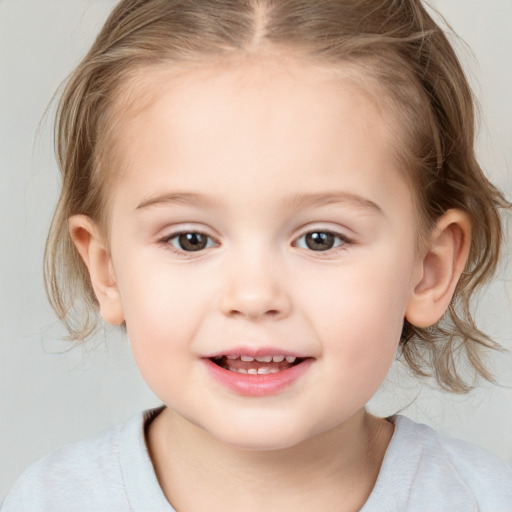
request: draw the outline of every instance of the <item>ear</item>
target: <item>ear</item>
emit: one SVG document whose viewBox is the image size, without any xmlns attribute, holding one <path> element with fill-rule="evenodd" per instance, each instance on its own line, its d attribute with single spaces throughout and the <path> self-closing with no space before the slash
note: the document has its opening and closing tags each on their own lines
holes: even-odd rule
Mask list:
<svg viewBox="0 0 512 512">
<path fill-rule="evenodd" d="M 71 237 L 88 270 L 93 288 L 100 307 L 100 312 L 105 321 L 112 324 L 122 324 L 124 320 L 124 315 L 110 254 L 104 242 L 99 229 L 95 222 L 90 217 L 83 215 L 74 215 L 68 220 L 69 232 Z"/>
<path fill-rule="evenodd" d="M 449 306 L 459 279 L 465 267 L 469 252 L 471 241 L 471 223 L 467 214 L 461 210 L 451 209 L 440 217 L 430 236 L 430 245 L 419 262 L 420 267 L 419 278 L 415 285 L 406 310 L 405 317 L 409 323 L 417 327 L 427 327 L 436 323 L 443 315 Z"/>
</svg>

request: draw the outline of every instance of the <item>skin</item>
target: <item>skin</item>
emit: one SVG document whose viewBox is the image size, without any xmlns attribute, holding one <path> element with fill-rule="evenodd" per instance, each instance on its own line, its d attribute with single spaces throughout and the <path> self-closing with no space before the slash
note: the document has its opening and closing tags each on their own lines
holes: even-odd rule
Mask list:
<svg viewBox="0 0 512 512">
<path fill-rule="evenodd" d="M 149 386 L 168 407 L 149 427 L 148 443 L 160 484 L 169 501 L 180 511 L 225 510 L 359 510 L 371 492 L 393 431 L 392 423 L 368 415 L 364 407 L 385 378 L 395 356 L 404 318 L 421 327 L 436 322 L 447 308 L 467 254 L 471 227 L 463 213 L 450 209 L 431 233 L 431 245 L 418 253 L 412 194 L 398 171 L 392 144 L 392 122 L 354 87 L 325 70 L 289 62 L 251 63 L 236 68 L 227 66 L 191 71 L 160 84 L 151 103 L 127 119 L 119 139 L 124 168 L 110 195 L 109 241 L 95 223 L 80 214 L 69 221 L 71 234 L 88 268 L 104 319 L 114 324 L 125 323 L 137 365 Z M 203 358 L 208 354 L 270 346 L 312 358 L 313 363 L 297 382 L 270 397 L 241 396 L 218 383 L 206 370 Z M 181 232 L 198 232 L 209 238 L 205 250 L 186 253 L 175 234 Z M 333 248 L 320 251 L 307 247 L 306 233 L 335 233 Z"/>
</svg>

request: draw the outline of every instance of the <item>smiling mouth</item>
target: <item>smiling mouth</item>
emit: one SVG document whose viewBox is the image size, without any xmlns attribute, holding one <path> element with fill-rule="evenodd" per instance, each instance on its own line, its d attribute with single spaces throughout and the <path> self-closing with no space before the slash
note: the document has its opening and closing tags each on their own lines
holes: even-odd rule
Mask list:
<svg viewBox="0 0 512 512">
<path fill-rule="evenodd" d="M 257 356 L 259 357 L 245 356 L 223 355 L 210 358 L 210 360 L 218 366 L 226 370 L 242 374 L 253 375 L 275 374 L 296 366 L 306 359 L 293 356 L 277 355 Z"/>
</svg>

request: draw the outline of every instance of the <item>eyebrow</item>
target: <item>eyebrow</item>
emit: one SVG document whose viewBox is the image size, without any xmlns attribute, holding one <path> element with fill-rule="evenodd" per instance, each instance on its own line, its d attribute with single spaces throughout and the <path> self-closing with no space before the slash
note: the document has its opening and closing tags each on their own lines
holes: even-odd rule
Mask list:
<svg viewBox="0 0 512 512">
<path fill-rule="evenodd" d="M 376 213 L 382 215 L 384 215 L 383 211 L 379 205 L 373 201 L 357 194 L 344 191 L 335 192 L 323 193 L 314 193 L 298 194 L 291 197 L 288 201 L 289 207 L 297 209 L 319 206 L 325 206 L 333 204 L 345 204 L 366 210 L 370 213 Z"/>
<path fill-rule="evenodd" d="M 188 205 L 192 204 L 199 205 L 209 205 L 214 202 L 205 195 L 188 192 L 177 192 L 173 193 L 165 193 L 150 197 L 141 202 L 135 209 L 143 209 L 155 206 L 160 206 L 170 204 L 181 204 Z"/>
<path fill-rule="evenodd" d="M 346 204 L 366 210 L 370 213 L 385 215 L 379 205 L 373 201 L 357 194 L 344 191 L 339 192 L 295 194 L 286 200 L 287 206 L 291 209 L 302 209 L 310 207 L 327 206 L 333 204 Z M 209 206 L 215 204 L 215 199 L 203 194 L 188 192 L 176 192 L 172 193 L 164 193 L 150 197 L 142 201 L 136 208 L 138 210 L 156 206 L 171 205 L 175 204 Z"/>
</svg>

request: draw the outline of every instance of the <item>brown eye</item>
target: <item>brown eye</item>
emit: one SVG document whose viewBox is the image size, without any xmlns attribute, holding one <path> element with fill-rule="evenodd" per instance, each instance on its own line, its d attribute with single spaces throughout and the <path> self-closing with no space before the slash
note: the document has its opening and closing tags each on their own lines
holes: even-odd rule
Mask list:
<svg viewBox="0 0 512 512">
<path fill-rule="evenodd" d="M 335 239 L 333 234 L 325 232 L 314 232 L 306 235 L 305 240 L 307 247 L 312 250 L 321 251 L 329 250 L 333 247 Z"/>
<path fill-rule="evenodd" d="M 183 232 L 185 233 L 180 233 L 169 238 L 168 241 L 173 247 L 181 251 L 190 252 L 197 252 L 211 247 L 215 245 L 212 239 L 206 235 L 198 232 Z"/>
<path fill-rule="evenodd" d="M 327 231 L 312 231 L 300 237 L 297 241 L 296 245 L 301 248 L 307 249 L 318 252 L 327 251 L 347 243 L 346 239 L 340 235 Z"/>
</svg>

